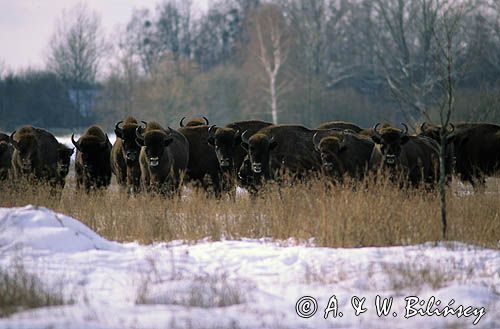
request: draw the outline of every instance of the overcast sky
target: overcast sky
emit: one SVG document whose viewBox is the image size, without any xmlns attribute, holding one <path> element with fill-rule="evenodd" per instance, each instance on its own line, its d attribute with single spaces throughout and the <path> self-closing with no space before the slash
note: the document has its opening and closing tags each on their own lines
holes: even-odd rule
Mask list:
<svg viewBox="0 0 500 329">
<path fill-rule="evenodd" d="M 0 62 L 4 62 L 8 67 L 14 70 L 30 67 L 39 68 L 43 66 L 47 45 L 55 25 L 56 20 L 65 8 L 69 9 L 82 1 L 78 0 L 0 0 Z M 101 16 L 102 25 L 108 34 L 112 32 L 120 25 L 126 24 L 129 20 L 134 9 L 145 8 L 154 9 L 156 4 L 162 0 L 85 0 L 89 7 L 98 12 Z M 205 0 L 197 0 L 193 2 L 205 3 Z"/>
</svg>

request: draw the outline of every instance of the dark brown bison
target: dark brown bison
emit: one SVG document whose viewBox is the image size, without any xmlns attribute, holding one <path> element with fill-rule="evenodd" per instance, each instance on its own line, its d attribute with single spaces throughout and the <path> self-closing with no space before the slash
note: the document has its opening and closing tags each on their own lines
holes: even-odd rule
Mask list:
<svg viewBox="0 0 500 329">
<path fill-rule="evenodd" d="M 485 176 L 492 175 L 500 172 L 500 125 L 484 123 L 458 123 L 452 126 L 452 130 L 447 137 L 447 154 L 453 151 L 455 162 L 455 171 L 461 179 L 466 182 L 470 182 L 473 186 L 484 186 L 485 182 Z M 436 126 L 424 123 L 420 127 L 421 134 L 439 140 L 440 138 L 440 126 Z"/>
<path fill-rule="evenodd" d="M 362 136 L 364 136 L 370 138 L 375 135 L 374 128 L 372 127 L 368 128 L 365 128 L 361 130 L 358 134 Z M 386 127 L 391 127 L 391 124 L 389 123 L 381 123 L 378 128 L 379 129 L 388 128 Z"/>
<path fill-rule="evenodd" d="M 424 182 L 428 188 L 432 188 L 438 179 L 439 157 L 438 144 L 430 138 L 419 136 L 412 136 L 408 135 L 408 127 L 403 123 L 404 130 L 388 127 L 378 130 L 379 123 L 374 126 L 374 135 L 371 139 L 380 146 L 374 148 L 370 161 L 371 167 L 386 170 L 390 175 L 392 179 L 401 180 L 400 183 L 405 186 L 407 181 L 415 187 Z"/>
<path fill-rule="evenodd" d="M 344 131 L 333 131 L 328 133 L 323 138 L 321 132 L 317 132 L 313 137 L 313 142 L 316 149 L 320 154 L 322 162 L 322 169 L 325 175 L 332 177 L 341 181 L 345 175 L 357 179 L 363 178 L 369 167 L 370 158 L 373 151 L 374 144 L 372 140 L 366 137 L 351 133 L 349 129 Z"/>
<path fill-rule="evenodd" d="M 247 150 L 252 168 L 252 172 L 259 175 L 264 179 L 274 179 L 282 177 L 282 173 L 290 174 L 294 178 L 300 179 L 313 172 L 319 172 L 321 168 L 321 160 L 319 155 L 315 150 L 312 137 L 319 130 L 312 130 L 300 125 L 273 125 L 260 130 L 248 138 L 246 131 L 242 135 L 242 146 Z"/>
<path fill-rule="evenodd" d="M 130 193 L 135 193 L 140 190 L 141 180 L 141 170 L 139 162 L 139 156 L 141 148 L 136 141 L 136 130 L 139 126 L 137 120 L 132 117 L 127 117 L 126 119 L 117 123 L 114 130 L 116 135 L 116 139 L 111 151 L 111 168 L 116 178 L 119 185 L 127 187 L 127 191 Z"/>
<path fill-rule="evenodd" d="M 11 166 L 13 150 L 12 146 L 9 142 L 9 135 L 0 132 L 0 181 L 3 181 L 10 177 Z"/>
<path fill-rule="evenodd" d="M 145 189 L 151 192 L 158 192 L 165 195 L 172 195 L 178 191 L 188 164 L 189 146 L 187 139 L 181 134 L 171 128 L 165 129 L 156 122 L 148 122 L 145 128 L 139 127 L 136 130 L 136 138 L 138 144 L 142 145 L 139 157 L 142 183 Z"/>
<path fill-rule="evenodd" d="M 231 123 L 223 127 L 210 126 L 208 142 L 210 146 L 214 147 L 217 158 L 222 171 L 225 172 L 233 172 L 235 175 L 241 166 L 246 155 L 246 150 L 241 145 L 241 135 L 245 130 L 248 137 L 265 127 L 271 126 L 273 124 L 266 122 L 254 120 L 250 121 L 242 121 Z"/>
<path fill-rule="evenodd" d="M 181 128 L 186 127 L 200 126 L 205 125 L 209 125 L 209 120 L 205 117 L 204 116 L 200 118 L 196 118 L 192 119 L 185 124 L 184 123 L 184 119 L 185 121 L 186 117 L 184 117 L 180 120 L 179 124 Z"/>
<path fill-rule="evenodd" d="M 203 125 L 201 126 L 194 126 L 179 128 L 178 131 L 186 137 L 189 143 L 189 161 L 187 169 L 187 180 L 194 183 L 195 185 L 203 187 L 207 191 L 212 190 L 215 196 L 219 197 L 223 188 L 222 172 L 221 172 L 215 151 L 208 143 L 209 134 L 207 125 Z"/>
<path fill-rule="evenodd" d="M 57 153 L 58 151 L 57 168 L 57 184 L 60 188 L 64 188 L 67 175 L 68 175 L 71 161 L 71 157 L 74 152 L 74 148 L 70 148 L 63 144 L 59 142 Z"/>
<path fill-rule="evenodd" d="M 325 122 L 316 127 L 316 129 L 332 129 L 345 130 L 349 130 L 353 132 L 358 133 L 362 130 L 362 128 L 354 124 L 349 122 L 339 121 L 328 121 L 330 122 Z"/>
<path fill-rule="evenodd" d="M 71 137 L 71 140 L 76 149 L 75 167 L 76 183 L 77 188 L 84 188 L 87 193 L 92 189 L 98 189 L 105 188 L 110 185 L 111 179 L 111 171 L 110 156 L 112 147 L 107 135 L 97 126 L 90 126 L 76 142 L 74 139 L 74 133 Z"/>
<path fill-rule="evenodd" d="M 23 177 L 36 180 L 50 183 L 52 187 L 56 187 L 57 177 L 57 172 L 58 148 L 59 144 L 55 137 L 48 131 L 30 126 L 25 126 L 11 134 L 9 141 L 14 148 L 12 156 L 12 166 L 14 177 L 19 178 Z"/>
</svg>

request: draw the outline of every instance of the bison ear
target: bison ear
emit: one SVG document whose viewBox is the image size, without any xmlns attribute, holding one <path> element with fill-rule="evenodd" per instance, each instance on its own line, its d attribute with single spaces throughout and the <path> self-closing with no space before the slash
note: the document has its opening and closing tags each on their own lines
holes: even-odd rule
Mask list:
<svg viewBox="0 0 500 329">
<path fill-rule="evenodd" d="M 166 147 L 170 145 L 172 143 L 173 139 L 172 137 L 168 137 L 170 138 L 166 138 L 164 142 L 164 146 Z"/>
<path fill-rule="evenodd" d="M 140 147 L 144 146 L 144 140 L 139 138 L 136 138 L 136 144 Z"/>
<path fill-rule="evenodd" d="M 376 135 L 372 135 L 371 138 L 373 142 L 377 144 L 381 144 L 381 141 L 380 137 Z"/>
<path fill-rule="evenodd" d="M 273 141 L 272 139 L 269 145 L 269 149 L 272 150 L 278 145 L 278 142 L 277 141 L 273 139 Z"/>
<path fill-rule="evenodd" d="M 407 135 L 405 135 L 401 137 L 401 143 L 402 145 L 406 144 L 409 140 L 409 136 Z"/>
</svg>

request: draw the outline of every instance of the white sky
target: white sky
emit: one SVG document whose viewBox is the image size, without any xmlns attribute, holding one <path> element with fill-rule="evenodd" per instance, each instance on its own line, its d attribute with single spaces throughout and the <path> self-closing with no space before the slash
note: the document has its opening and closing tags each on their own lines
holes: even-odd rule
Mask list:
<svg viewBox="0 0 500 329">
<path fill-rule="evenodd" d="M 68 9 L 83 1 L 77 0 L 0 0 L 0 62 L 4 64 L 9 68 L 16 71 L 28 67 L 39 68 L 43 66 L 47 45 L 55 25 L 56 20 L 61 14 L 64 9 Z M 133 9 L 148 8 L 152 10 L 161 0 L 85 0 L 84 2 L 101 16 L 101 21 L 106 33 L 111 34 L 119 25 L 125 25 L 131 17 Z M 206 0 L 195 0 L 194 3 L 206 3 Z"/>
</svg>

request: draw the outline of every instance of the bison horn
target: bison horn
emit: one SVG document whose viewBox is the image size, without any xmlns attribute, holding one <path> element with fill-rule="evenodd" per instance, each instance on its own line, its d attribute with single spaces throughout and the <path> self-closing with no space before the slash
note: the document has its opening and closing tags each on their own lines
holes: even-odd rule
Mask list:
<svg viewBox="0 0 500 329">
<path fill-rule="evenodd" d="M 236 137 L 240 136 L 242 130 L 241 127 L 236 124 L 233 124 L 234 127 L 236 127 L 232 129 L 235 131 L 234 136 Z"/>
<path fill-rule="evenodd" d="M 376 124 L 375 125 L 373 128 L 373 132 L 376 137 L 381 138 L 381 136 L 378 130 L 379 125 L 380 127 L 380 122 Z"/>
<path fill-rule="evenodd" d="M 208 128 L 208 133 L 210 136 L 214 136 L 216 132 L 217 128 L 216 125 L 213 125 Z"/>
<path fill-rule="evenodd" d="M 16 150 L 18 145 L 17 141 L 14 140 L 14 136 L 16 132 L 16 131 L 17 130 L 13 131 L 9 138 L 9 140 L 10 144 L 14 146 L 15 149 L 16 147 Z"/>
<path fill-rule="evenodd" d="M 313 136 L 312 141 L 313 139 L 313 143 L 316 148 L 318 148 L 321 140 L 321 138 L 319 138 L 318 133 L 317 131 Z"/>
<path fill-rule="evenodd" d="M 118 121 L 120 122 L 116 123 L 115 128 L 115 130 L 120 130 L 121 132 L 122 128 L 120 127 L 119 127 L 122 122 L 123 124 L 123 121 Z"/>
<path fill-rule="evenodd" d="M 449 125 L 449 132 L 450 134 L 454 132 L 455 131 L 455 127 L 451 122 Z"/>
<path fill-rule="evenodd" d="M 102 148 L 106 148 L 109 142 L 109 138 L 107 134 L 105 134 L 106 140 L 100 143 L 100 147 Z"/>
<path fill-rule="evenodd" d="M 426 130 L 427 126 L 427 122 L 424 121 L 420 126 L 420 132 L 424 132 Z"/>
<path fill-rule="evenodd" d="M 209 120 L 204 116 L 201 117 L 205 120 L 207 126 L 208 124 L 209 126 Z"/>
<path fill-rule="evenodd" d="M 148 123 L 145 121 L 141 120 L 141 121 L 145 126 L 146 128 Z"/>
<path fill-rule="evenodd" d="M 179 122 L 180 127 L 185 127 L 183 121 L 187 118 L 185 116 L 181 118 L 180 123 Z"/>
<path fill-rule="evenodd" d="M 77 150 L 81 151 L 80 148 L 78 141 L 75 141 L 74 136 L 74 132 L 71 136 L 71 141 L 73 145 L 74 145 Z"/>
<path fill-rule="evenodd" d="M 168 128 L 167 135 L 169 136 L 173 135 L 173 129 L 170 127 L 166 127 Z"/>
<path fill-rule="evenodd" d="M 403 134 L 407 134 L 408 132 L 408 127 L 405 123 L 401 123 L 401 124 L 404 128 Z"/>
<path fill-rule="evenodd" d="M 138 126 L 135 131 L 136 133 L 136 138 L 141 139 L 139 140 L 144 140 L 144 137 L 142 135 L 142 127 Z"/>
<path fill-rule="evenodd" d="M 241 136 L 243 143 L 248 144 L 249 144 L 249 138 L 248 134 L 249 134 L 248 130 L 245 130 L 242 134 Z"/>
</svg>

